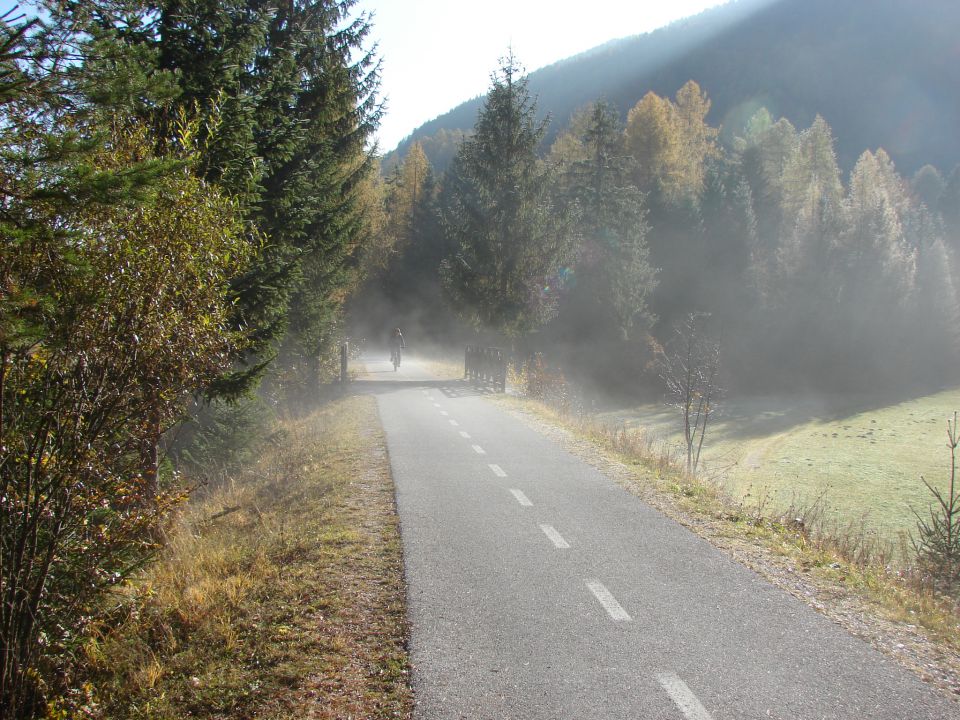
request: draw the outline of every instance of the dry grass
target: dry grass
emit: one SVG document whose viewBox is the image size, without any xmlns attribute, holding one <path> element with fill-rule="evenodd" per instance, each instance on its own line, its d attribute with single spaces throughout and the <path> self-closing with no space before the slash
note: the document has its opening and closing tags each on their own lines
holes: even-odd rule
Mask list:
<svg viewBox="0 0 960 720">
<path fill-rule="evenodd" d="M 410 714 L 402 558 L 389 467 L 372 397 L 352 397 L 331 404 L 307 418 L 283 423 L 282 441 L 265 452 L 258 464 L 239 478 L 194 500 L 172 534 L 166 555 L 118 598 L 113 621 L 87 644 L 95 702 L 91 715 L 114 718 L 408 718 Z"/>
</svg>

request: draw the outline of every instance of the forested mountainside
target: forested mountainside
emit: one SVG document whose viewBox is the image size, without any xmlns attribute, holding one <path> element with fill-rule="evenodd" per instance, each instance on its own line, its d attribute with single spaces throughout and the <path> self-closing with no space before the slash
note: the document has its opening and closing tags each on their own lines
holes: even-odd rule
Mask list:
<svg viewBox="0 0 960 720">
<path fill-rule="evenodd" d="M 960 44 L 955 33 L 960 24 L 960 3 L 949 0 L 740 0 L 644 35 L 621 39 L 529 74 L 529 88 L 538 99 L 539 114 L 553 118 L 544 142 L 549 144 L 575 110 L 603 96 L 624 115 L 648 91 L 671 97 L 689 78 L 697 81 L 713 100 L 709 123 L 735 133 L 760 105 L 768 108 L 774 117 L 785 117 L 798 126 L 807 126 L 820 113 L 834 130 L 840 167 L 850 170 L 864 148 L 884 147 L 902 172 L 910 174 L 928 162 L 947 171 L 960 161 L 960 94 L 948 90 L 960 88 Z M 436 170 L 446 167 L 464 130 L 472 128 L 483 98 L 476 98 L 421 126 L 397 148 L 402 157 L 413 140 L 419 140 Z M 611 34 L 619 31 L 615 18 L 611 18 Z"/>
</svg>

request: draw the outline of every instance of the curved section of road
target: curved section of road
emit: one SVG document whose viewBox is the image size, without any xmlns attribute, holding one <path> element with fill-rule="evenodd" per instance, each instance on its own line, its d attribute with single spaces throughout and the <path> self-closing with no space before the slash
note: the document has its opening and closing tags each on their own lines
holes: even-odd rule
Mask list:
<svg viewBox="0 0 960 720">
<path fill-rule="evenodd" d="M 387 361 L 367 361 L 369 375 L 356 385 L 376 394 L 395 480 L 408 583 L 416 719 L 531 720 L 596 718 L 686 720 L 738 720 L 777 718 L 784 720 L 946 720 L 960 717 L 960 708 L 866 645 L 640 501 L 594 469 L 482 398 L 483 393 L 460 381 L 436 381 L 407 358 L 397 373 Z"/>
</svg>

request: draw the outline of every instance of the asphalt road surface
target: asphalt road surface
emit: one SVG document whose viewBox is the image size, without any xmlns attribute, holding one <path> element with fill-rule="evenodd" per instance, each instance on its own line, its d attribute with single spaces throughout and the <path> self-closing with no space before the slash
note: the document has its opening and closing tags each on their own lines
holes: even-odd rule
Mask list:
<svg viewBox="0 0 960 720">
<path fill-rule="evenodd" d="M 368 376 L 356 384 L 376 394 L 394 476 L 406 567 L 416 719 L 524 720 L 637 719 L 662 720 L 947 720 L 960 717 L 960 707 L 867 645 L 640 501 L 596 470 L 485 399 L 482 392 L 460 381 L 437 381 L 408 358 L 397 372 L 386 359 L 368 358 Z"/>
</svg>

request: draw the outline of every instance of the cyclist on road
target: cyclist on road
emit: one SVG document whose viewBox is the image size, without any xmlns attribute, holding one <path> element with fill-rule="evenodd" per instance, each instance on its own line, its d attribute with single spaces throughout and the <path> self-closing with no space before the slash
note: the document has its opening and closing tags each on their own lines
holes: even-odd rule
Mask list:
<svg viewBox="0 0 960 720">
<path fill-rule="evenodd" d="M 399 327 L 395 327 L 391 332 L 389 341 L 391 352 L 391 356 L 390 358 L 396 368 L 399 367 L 401 359 L 401 349 L 405 349 L 405 344 L 404 339 Z"/>
</svg>

